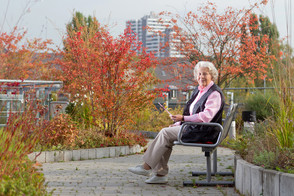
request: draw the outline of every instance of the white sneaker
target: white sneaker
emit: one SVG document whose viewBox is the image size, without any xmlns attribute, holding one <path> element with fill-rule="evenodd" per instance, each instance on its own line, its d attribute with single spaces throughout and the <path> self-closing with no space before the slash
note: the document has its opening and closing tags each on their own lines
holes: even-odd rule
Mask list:
<svg viewBox="0 0 294 196">
<path fill-rule="evenodd" d="M 160 177 L 155 175 L 153 176 L 147 180 L 146 179 L 145 183 L 150 184 L 166 184 L 168 181 L 166 176 L 164 176 Z"/>
<path fill-rule="evenodd" d="M 149 176 L 151 175 L 152 171 L 151 169 L 149 170 L 144 169 L 143 165 L 137 165 L 139 166 L 129 168 L 128 170 L 133 173 L 138 175 Z"/>
</svg>

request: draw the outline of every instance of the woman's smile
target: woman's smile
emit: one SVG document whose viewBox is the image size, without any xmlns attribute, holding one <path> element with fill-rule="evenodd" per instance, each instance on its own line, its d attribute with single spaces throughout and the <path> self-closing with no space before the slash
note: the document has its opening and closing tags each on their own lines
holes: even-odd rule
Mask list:
<svg viewBox="0 0 294 196">
<path fill-rule="evenodd" d="M 204 87 L 205 87 L 212 81 L 212 77 L 210 73 L 209 74 L 209 69 L 206 67 L 200 67 L 199 70 L 197 77 L 197 79 L 199 86 Z"/>
</svg>

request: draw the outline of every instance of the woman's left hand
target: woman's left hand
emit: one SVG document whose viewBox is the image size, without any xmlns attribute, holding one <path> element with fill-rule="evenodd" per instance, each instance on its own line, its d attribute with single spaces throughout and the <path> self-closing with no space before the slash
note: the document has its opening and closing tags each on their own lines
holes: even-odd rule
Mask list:
<svg viewBox="0 0 294 196">
<path fill-rule="evenodd" d="M 176 122 L 181 121 L 182 121 L 183 117 L 183 115 L 172 115 L 170 116 L 172 120 Z"/>
</svg>

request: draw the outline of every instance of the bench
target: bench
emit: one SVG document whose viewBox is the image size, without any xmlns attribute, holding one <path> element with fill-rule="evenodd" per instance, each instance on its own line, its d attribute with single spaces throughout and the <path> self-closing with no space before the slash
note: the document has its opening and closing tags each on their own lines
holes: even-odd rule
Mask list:
<svg viewBox="0 0 294 196">
<path fill-rule="evenodd" d="M 206 181 L 184 181 L 183 184 L 185 186 L 193 186 L 197 185 L 208 186 L 221 185 L 232 186 L 234 185 L 234 181 L 213 181 L 211 180 L 211 176 L 219 175 L 222 176 L 227 176 L 227 175 L 231 176 L 235 175 L 231 172 L 218 172 L 217 169 L 217 148 L 221 143 L 227 136 L 228 134 L 238 106 L 238 104 L 232 104 L 229 109 L 225 118 L 223 126 L 218 123 L 201 123 L 187 122 L 183 123 L 179 132 L 178 137 L 178 141 L 173 142 L 176 145 L 180 145 L 194 147 L 202 147 L 202 151 L 203 151 L 206 158 L 206 172 L 192 172 L 192 176 L 206 175 Z M 209 143 L 186 143 L 181 140 L 183 132 L 187 126 L 191 126 L 189 125 L 196 125 L 213 126 L 220 130 L 216 143 L 213 144 Z M 211 155 L 213 152 L 213 171 L 211 171 Z"/>
</svg>

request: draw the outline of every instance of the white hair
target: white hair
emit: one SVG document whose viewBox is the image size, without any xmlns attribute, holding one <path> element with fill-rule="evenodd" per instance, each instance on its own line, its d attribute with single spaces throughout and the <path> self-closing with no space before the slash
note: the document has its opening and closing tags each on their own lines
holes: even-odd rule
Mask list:
<svg viewBox="0 0 294 196">
<path fill-rule="evenodd" d="M 196 80 L 197 78 L 198 72 L 200 67 L 208 68 L 209 70 L 210 75 L 212 76 L 212 79 L 215 83 L 218 77 L 218 72 L 216 68 L 213 63 L 206 61 L 200 61 L 195 65 L 194 70 L 194 76 Z"/>
</svg>

